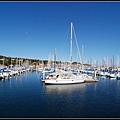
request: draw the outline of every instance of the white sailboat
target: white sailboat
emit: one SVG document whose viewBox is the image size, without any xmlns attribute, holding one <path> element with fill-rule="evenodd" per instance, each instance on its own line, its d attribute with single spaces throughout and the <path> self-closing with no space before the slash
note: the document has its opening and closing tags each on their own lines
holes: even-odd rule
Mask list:
<svg viewBox="0 0 120 120">
<path fill-rule="evenodd" d="M 45 84 L 72 84 L 83 83 L 84 81 L 84 77 L 81 75 L 82 76 L 78 75 L 80 76 L 74 75 L 70 70 L 69 72 L 63 71 L 65 72 L 62 71 L 60 72 L 58 72 L 51 74 L 48 75 L 45 80 Z M 70 68 L 72 64 L 72 35 L 73 23 L 71 23 L 71 30 L 70 45 Z"/>
</svg>

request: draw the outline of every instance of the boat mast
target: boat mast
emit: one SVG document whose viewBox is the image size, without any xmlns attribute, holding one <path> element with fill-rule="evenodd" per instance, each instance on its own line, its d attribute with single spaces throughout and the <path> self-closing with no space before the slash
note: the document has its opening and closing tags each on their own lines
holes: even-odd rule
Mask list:
<svg viewBox="0 0 120 120">
<path fill-rule="evenodd" d="M 56 69 L 56 47 L 54 50 L 54 69 Z"/>
<path fill-rule="evenodd" d="M 71 21 L 71 30 L 70 43 L 70 69 L 72 65 L 72 29 L 73 25 Z"/>
<path fill-rule="evenodd" d="M 84 55 L 83 57 L 84 51 L 83 52 L 84 48 L 84 45 L 82 45 L 82 69 L 83 71 L 83 66 L 84 62 L 83 64 Z"/>
</svg>

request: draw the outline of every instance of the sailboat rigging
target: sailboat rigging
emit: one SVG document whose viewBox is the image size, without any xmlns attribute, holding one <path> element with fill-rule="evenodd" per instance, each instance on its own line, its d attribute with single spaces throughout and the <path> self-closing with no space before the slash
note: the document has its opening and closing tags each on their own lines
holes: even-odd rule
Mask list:
<svg viewBox="0 0 120 120">
<path fill-rule="evenodd" d="M 84 82 L 84 79 L 82 75 L 77 76 L 79 75 L 75 75 L 71 72 L 73 71 L 61 71 L 53 73 L 50 74 L 46 77 L 45 84 L 71 84 L 80 83 Z M 71 32 L 70 39 L 70 69 L 72 65 L 72 34 L 73 30 L 72 32 L 73 28 L 73 23 L 71 23 L 71 29 L 69 30 L 71 30 L 70 34 Z"/>
</svg>

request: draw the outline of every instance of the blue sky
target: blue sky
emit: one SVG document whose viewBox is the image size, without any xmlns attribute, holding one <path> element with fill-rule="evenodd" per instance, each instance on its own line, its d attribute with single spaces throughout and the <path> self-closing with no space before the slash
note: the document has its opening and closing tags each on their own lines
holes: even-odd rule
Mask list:
<svg viewBox="0 0 120 120">
<path fill-rule="evenodd" d="M 82 45 L 84 45 L 83 57 L 84 61 L 95 60 L 100 60 L 104 58 L 111 58 L 116 57 L 120 55 L 120 2 L 72 2 L 74 1 L 64 2 L 51 2 L 38 2 L 40 1 L 34 2 L 15 2 L 0 2 L 0 55 L 15 57 L 35 59 L 47 60 L 51 54 L 53 59 L 54 51 L 56 47 L 56 59 L 63 61 L 70 61 L 70 23 L 72 22 L 73 24 L 80 52 L 80 55 L 82 55 Z M 77 54 L 78 54 L 76 43 L 74 37 L 73 33 L 72 46 L 72 57 L 73 57 L 72 61 L 80 61 Z"/>
</svg>

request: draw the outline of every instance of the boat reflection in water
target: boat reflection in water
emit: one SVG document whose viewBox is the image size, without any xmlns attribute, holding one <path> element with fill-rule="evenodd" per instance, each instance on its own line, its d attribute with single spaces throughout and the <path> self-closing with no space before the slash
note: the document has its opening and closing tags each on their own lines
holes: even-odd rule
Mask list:
<svg viewBox="0 0 120 120">
<path fill-rule="evenodd" d="M 50 94 L 51 93 L 71 93 L 76 91 L 80 92 L 78 91 L 83 92 L 85 89 L 86 84 L 84 83 L 80 83 L 82 84 L 76 84 L 62 85 L 47 85 L 43 84 L 44 88 L 46 92 L 46 93 Z"/>
</svg>

